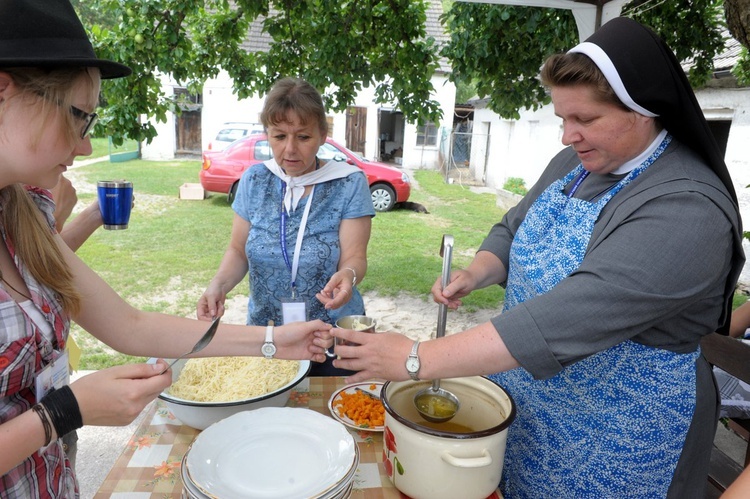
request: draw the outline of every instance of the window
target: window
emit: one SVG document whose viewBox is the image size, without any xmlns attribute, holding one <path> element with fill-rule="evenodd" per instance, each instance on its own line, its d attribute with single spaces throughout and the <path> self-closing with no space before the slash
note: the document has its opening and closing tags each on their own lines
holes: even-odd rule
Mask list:
<svg viewBox="0 0 750 499">
<path fill-rule="evenodd" d="M 232 142 L 243 137 L 246 133 L 246 129 L 240 128 L 231 128 L 227 129 L 224 129 L 218 132 L 216 139 L 217 141 Z"/>
<path fill-rule="evenodd" d="M 268 141 L 266 140 L 256 142 L 254 150 L 254 158 L 260 161 L 264 161 L 271 160 L 272 156 Z"/>
<path fill-rule="evenodd" d="M 328 143 L 324 143 L 319 149 L 316 155 L 318 158 L 324 161 L 336 160 L 340 161 L 341 160 L 346 161 L 346 156 L 334 146 Z"/>
<path fill-rule="evenodd" d="M 417 142 L 416 142 L 418 146 L 435 146 L 437 143 L 437 127 L 432 123 L 429 122 L 424 125 L 417 126 Z"/>
</svg>

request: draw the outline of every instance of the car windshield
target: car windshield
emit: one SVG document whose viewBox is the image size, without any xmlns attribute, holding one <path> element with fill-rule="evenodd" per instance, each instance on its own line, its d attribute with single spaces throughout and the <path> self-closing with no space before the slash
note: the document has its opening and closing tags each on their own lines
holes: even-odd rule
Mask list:
<svg viewBox="0 0 750 499">
<path fill-rule="evenodd" d="M 244 136 L 246 132 L 246 129 L 238 128 L 230 128 L 226 129 L 222 129 L 217 135 L 216 140 L 227 142 L 232 142 Z"/>
<path fill-rule="evenodd" d="M 317 156 L 321 159 L 326 161 L 330 160 L 334 160 L 347 161 L 347 155 L 343 151 L 329 143 L 324 143 L 319 149 Z M 355 157 L 358 161 L 367 161 L 362 157 L 355 153 L 347 149 L 348 154 Z"/>
</svg>

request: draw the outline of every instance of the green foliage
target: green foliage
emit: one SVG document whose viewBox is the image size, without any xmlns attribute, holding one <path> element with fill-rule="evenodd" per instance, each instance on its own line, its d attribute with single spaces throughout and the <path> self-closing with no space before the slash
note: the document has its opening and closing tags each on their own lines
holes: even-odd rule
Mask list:
<svg viewBox="0 0 750 499">
<path fill-rule="evenodd" d="M 741 305 L 748 301 L 748 295 L 745 294 L 740 292 L 735 292 L 733 299 L 732 308 L 735 309 Z"/>
<path fill-rule="evenodd" d="M 733 75 L 737 78 L 739 86 L 750 86 L 750 54 L 747 47 L 742 47 L 739 60 L 736 66 L 732 70 Z"/>
<path fill-rule="evenodd" d="M 472 82 L 469 82 L 462 80 L 455 82 L 456 86 L 456 95 L 455 100 L 457 104 L 468 103 L 470 99 L 471 99 L 477 95 L 476 85 Z"/>
<path fill-rule="evenodd" d="M 563 10 L 528 7 L 517 7 L 479 3 L 456 2 L 444 18 L 451 40 L 441 53 L 453 62 L 453 73 L 450 77 L 455 81 L 471 81 L 475 83 L 478 97 L 490 97 L 490 108 L 502 116 L 509 118 L 519 118 L 518 110 L 523 108 L 536 109 L 549 101 L 544 89 L 536 79 L 541 62 L 549 55 L 572 46 L 577 37 L 573 15 Z"/>
<path fill-rule="evenodd" d="M 105 109 L 101 124 L 117 145 L 126 137 L 150 142 L 156 134 L 155 126 L 139 118 L 144 115 L 164 123 L 171 112 L 180 113 L 181 103 L 161 87 L 158 75 L 167 74 L 194 94 L 200 93 L 203 83 L 223 69 L 233 78 L 235 91 L 239 98 L 265 94 L 280 76 L 301 76 L 323 91 L 329 109 L 343 112 L 362 88 L 374 85 L 376 102 L 396 102 L 407 120 L 440 122 L 441 114 L 438 103 L 429 98 L 433 89 L 430 79 L 437 67 L 438 50 L 433 39 L 426 36 L 424 27 L 426 2 L 422 0 L 378 0 L 334 2 L 311 0 L 300 2 L 272 2 L 260 0 L 92 0 L 79 8 L 99 56 L 122 62 L 132 67 L 134 76 L 104 82 L 101 88 Z M 273 38 L 269 52 L 248 52 L 243 46 L 251 22 L 260 16 L 264 16 L 263 30 Z"/>
<path fill-rule="evenodd" d="M 549 98 L 538 79 L 539 69 L 544 60 L 554 53 L 562 52 L 579 43 L 577 27 L 572 13 L 568 10 L 498 5 L 468 2 L 455 2 L 443 16 L 451 37 L 449 43 L 441 52 L 453 62 L 452 81 L 471 81 L 475 83 L 480 98 L 489 97 L 491 109 L 507 119 L 518 119 L 520 110 L 526 108 L 534 110 L 549 102 Z M 723 48 L 721 33 L 721 0 L 679 0 L 655 3 L 644 0 L 634 0 L 623 7 L 623 15 L 633 18 L 655 29 L 675 52 L 679 60 L 692 60 L 693 66 L 688 74 L 692 84 L 699 87 L 711 76 L 712 60 Z"/>
<path fill-rule="evenodd" d="M 227 0 L 73 0 L 100 56 L 127 63 L 134 69 L 133 77 L 104 82 L 102 89 L 104 112 L 98 131 L 120 144 L 124 137 L 151 142 L 157 131 L 142 115 L 164 123 L 171 112 L 179 113 L 183 104 L 163 90 L 157 75 L 168 74 L 194 94 L 200 93 L 203 83 L 223 69 L 234 79 L 234 91 L 240 98 L 265 94 L 279 76 L 301 76 L 323 91 L 330 111 L 344 111 L 361 89 L 373 86 L 376 103 L 395 102 L 409 122 L 441 121 L 438 103 L 429 98 L 433 89 L 430 79 L 438 65 L 438 55 L 446 56 L 454 66 L 451 77 L 462 92 L 460 102 L 476 95 L 490 98 L 490 108 L 505 118 L 519 118 L 519 109 L 537 109 L 550 100 L 537 79 L 540 65 L 550 54 L 568 49 L 579 42 L 575 20 L 569 10 L 444 1 L 449 8 L 442 18 L 451 40 L 442 50 L 424 31 L 426 0 L 301 1 Z M 693 61 L 689 76 L 695 86 L 703 84 L 710 75 L 712 58 L 721 50 L 721 0 L 681 0 L 658 2 L 634 0 L 624 6 L 623 13 L 653 27 L 675 51 L 679 59 Z M 251 22 L 260 16 L 264 17 L 263 31 L 272 37 L 270 52 L 247 52 L 243 46 Z M 747 82 L 748 64 L 746 57 L 734 73 Z"/>
<path fill-rule="evenodd" d="M 520 195 L 525 195 L 528 191 L 525 185 L 525 181 L 521 178 L 511 177 L 507 178 L 503 186 L 504 190 Z"/>
<path fill-rule="evenodd" d="M 693 87 L 701 87 L 711 78 L 714 57 L 724 50 L 724 42 L 722 31 L 724 27 L 723 0 L 678 0 L 661 3 L 657 6 L 651 7 L 651 3 L 646 0 L 634 0 L 624 6 L 624 14 L 654 29 L 673 51 L 679 61 L 691 61 L 692 65 L 688 73 L 688 78 Z"/>
</svg>

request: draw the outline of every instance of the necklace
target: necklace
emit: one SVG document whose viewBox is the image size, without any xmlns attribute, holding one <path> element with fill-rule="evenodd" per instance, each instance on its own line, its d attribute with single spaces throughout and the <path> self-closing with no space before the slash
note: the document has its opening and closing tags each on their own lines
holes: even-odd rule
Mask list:
<svg viewBox="0 0 750 499">
<path fill-rule="evenodd" d="M 30 301 L 33 301 L 31 297 L 21 292 L 4 279 L 3 276 L 2 271 L 0 271 L 0 280 L 3 283 L 18 294 L 27 299 Z"/>
</svg>

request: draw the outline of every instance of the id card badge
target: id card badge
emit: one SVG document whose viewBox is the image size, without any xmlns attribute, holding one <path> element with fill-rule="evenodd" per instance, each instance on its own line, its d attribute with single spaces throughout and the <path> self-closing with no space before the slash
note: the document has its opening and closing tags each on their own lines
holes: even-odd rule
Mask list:
<svg viewBox="0 0 750 499">
<path fill-rule="evenodd" d="M 282 316 L 283 324 L 288 324 L 294 322 L 303 322 L 308 320 L 305 300 L 296 298 L 281 299 L 282 311 Z"/>
<path fill-rule="evenodd" d="M 52 388 L 58 389 L 69 384 L 70 375 L 69 366 L 69 359 L 68 352 L 64 351 L 57 359 L 47 366 L 36 376 L 35 383 L 35 393 L 37 401 L 42 399 L 46 394 L 50 392 Z"/>
</svg>

